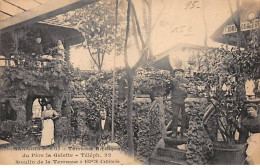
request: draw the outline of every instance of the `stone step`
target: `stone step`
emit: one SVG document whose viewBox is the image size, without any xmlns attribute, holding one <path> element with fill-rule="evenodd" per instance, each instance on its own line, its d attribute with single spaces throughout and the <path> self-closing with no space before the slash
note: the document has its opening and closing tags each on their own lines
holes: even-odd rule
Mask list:
<svg viewBox="0 0 260 168">
<path fill-rule="evenodd" d="M 186 160 L 186 150 L 176 149 L 177 148 L 164 147 L 161 147 L 157 148 L 157 156 L 162 156 L 172 158 L 174 160 L 178 160 L 176 161 L 182 160 Z"/>
<path fill-rule="evenodd" d="M 149 158 L 149 164 L 152 165 L 187 165 L 187 162 L 185 161 L 175 161 L 171 158 L 163 156 L 153 156 Z"/>
<path fill-rule="evenodd" d="M 165 146 L 168 147 L 177 148 L 178 145 L 187 144 L 187 139 L 186 137 L 182 137 L 178 136 L 179 137 L 173 138 L 170 137 L 164 138 Z"/>
</svg>

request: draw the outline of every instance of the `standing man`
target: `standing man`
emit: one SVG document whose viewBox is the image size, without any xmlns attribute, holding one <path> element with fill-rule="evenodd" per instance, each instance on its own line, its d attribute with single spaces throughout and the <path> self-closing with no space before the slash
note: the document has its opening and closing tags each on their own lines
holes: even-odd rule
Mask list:
<svg viewBox="0 0 260 168">
<path fill-rule="evenodd" d="M 111 118 L 107 116 L 107 114 L 106 110 L 102 108 L 101 110 L 100 108 L 100 118 L 97 119 L 96 122 L 95 128 L 96 132 L 103 133 L 105 131 L 111 132 L 112 126 L 112 122 Z"/>
<path fill-rule="evenodd" d="M 181 137 L 185 133 L 188 125 L 188 117 L 186 112 L 185 111 L 184 99 L 187 97 L 187 92 L 188 82 L 189 81 L 184 78 L 183 79 L 184 74 L 184 70 L 182 69 L 175 69 L 173 73 L 174 77 L 172 81 L 171 79 L 170 85 L 167 89 L 166 87 L 166 92 L 164 96 L 168 96 L 171 91 L 171 98 L 172 112 L 171 110 L 172 116 L 172 136 L 173 138 L 177 137 L 177 132 L 179 113 L 181 109 L 181 117 L 182 115 L 181 122 Z"/>
<path fill-rule="evenodd" d="M 107 116 L 107 114 L 106 110 L 102 108 L 102 109 L 99 110 L 100 114 L 100 119 L 99 117 L 96 121 L 95 127 L 96 135 L 96 144 L 103 145 L 108 143 L 111 139 L 110 135 L 111 135 L 112 126 L 112 122 L 111 118 Z"/>
</svg>

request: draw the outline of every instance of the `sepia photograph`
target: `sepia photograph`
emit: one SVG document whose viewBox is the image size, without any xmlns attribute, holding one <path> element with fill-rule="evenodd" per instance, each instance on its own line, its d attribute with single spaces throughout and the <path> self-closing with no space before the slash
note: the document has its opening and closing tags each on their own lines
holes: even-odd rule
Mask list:
<svg viewBox="0 0 260 168">
<path fill-rule="evenodd" d="M 0 165 L 260 165 L 260 0 L 0 0 Z"/>
</svg>

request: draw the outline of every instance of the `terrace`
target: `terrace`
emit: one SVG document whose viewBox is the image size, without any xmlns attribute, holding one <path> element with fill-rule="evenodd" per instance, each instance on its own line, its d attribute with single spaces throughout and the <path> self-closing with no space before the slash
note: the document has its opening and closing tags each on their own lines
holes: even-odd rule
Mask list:
<svg viewBox="0 0 260 168">
<path fill-rule="evenodd" d="M 70 92 L 69 88 L 70 82 L 73 77 L 73 69 L 70 63 L 70 47 L 77 44 L 82 43 L 84 39 L 81 33 L 74 28 L 58 23 L 53 17 L 58 15 L 78 8 L 88 4 L 96 2 L 95 0 L 67 0 L 63 1 L 37 0 L 28 0 L 23 3 L 17 0 L 12 1 L 2 0 L 0 2 L 1 7 L 0 16 L 0 73 L 0 92 L 1 98 L 0 100 L 1 108 L 5 109 L 1 115 L 1 119 L 0 124 L 8 119 L 8 113 L 14 113 L 12 120 L 20 124 L 25 125 L 27 121 L 31 120 L 33 116 L 33 112 L 32 108 L 34 100 L 46 100 L 51 102 L 55 110 L 60 113 L 62 117 L 68 117 L 70 110 Z M 42 103 L 42 108 L 45 106 Z"/>
</svg>

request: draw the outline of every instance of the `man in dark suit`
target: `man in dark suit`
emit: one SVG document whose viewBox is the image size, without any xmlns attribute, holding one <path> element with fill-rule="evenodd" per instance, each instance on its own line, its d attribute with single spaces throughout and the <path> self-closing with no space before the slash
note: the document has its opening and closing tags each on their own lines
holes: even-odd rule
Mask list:
<svg viewBox="0 0 260 168">
<path fill-rule="evenodd" d="M 171 99 L 172 111 L 168 111 L 172 114 L 172 136 L 174 139 L 177 135 L 177 131 L 178 123 L 179 112 L 181 111 L 181 117 L 182 115 L 181 122 L 181 135 L 183 136 L 185 132 L 186 134 L 186 129 L 188 125 L 188 117 L 186 111 L 185 113 L 184 100 L 187 96 L 187 89 L 186 89 L 188 85 L 188 81 L 183 77 L 184 73 L 183 69 L 175 69 L 174 72 L 174 78 L 172 79 L 168 88 L 166 88 L 166 94 L 165 92 L 164 96 L 170 95 L 168 94 L 171 93 Z"/>
<path fill-rule="evenodd" d="M 107 116 L 107 113 L 105 109 L 100 109 L 100 119 L 99 117 L 96 121 L 95 127 L 96 135 L 96 144 L 103 145 L 110 141 L 111 139 L 112 122 L 111 118 Z"/>
<path fill-rule="evenodd" d="M 112 122 L 111 118 L 107 116 L 107 113 L 105 109 L 100 109 L 100 118 L 97 119 L 96 122 L 95 128 L 96 132 L 102 133 L 106 131 L 109 132 L 111 132 L 112 126 Z"/>
</svg>

